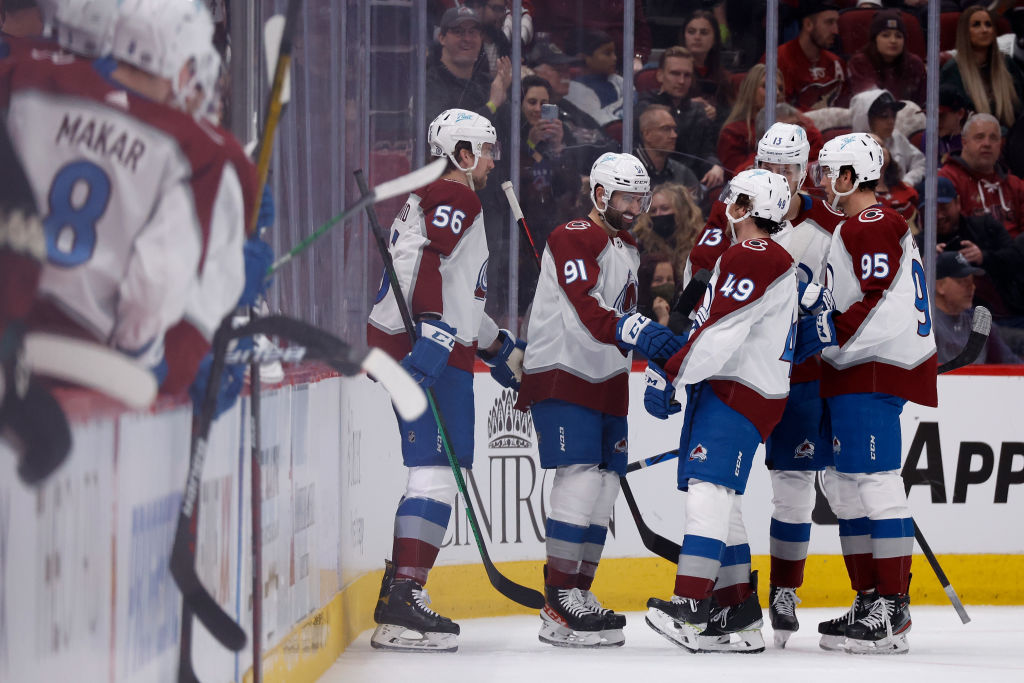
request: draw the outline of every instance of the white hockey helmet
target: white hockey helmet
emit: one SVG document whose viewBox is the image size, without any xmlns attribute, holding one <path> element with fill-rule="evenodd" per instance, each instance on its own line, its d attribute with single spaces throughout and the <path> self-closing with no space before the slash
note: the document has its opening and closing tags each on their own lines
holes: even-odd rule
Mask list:
<svg viewBox="0 0 1024 683">
<path fill-rule="evenodd" d="M 645 213 L 649 209 L 652 195 L 649 174 L 641 161 L 633 155 L 626 153 L 605 153 L 598 158 L 592 166 L 590 174 L 590 195 L 593 205 L 600 215 L 604 216 L 613 193 L 617 191 L 641 195 L 641 209 L 639 213 Z M 600 206 L 596 198 L 596 189 L 599 184 L 605 189 L 605 199 L 604 206 Z"/>
<path fill-rule="evenodd" d="M 806 177 L 810 147 L 806 133 L 802 127 L 798 125 L 780 122 L 776 122 L 767 130 L 758 143 L 755 161 L 759 169 L 765 167 L 761 164 L 782 165 L 798 165 L 799 180 L 796 184 L 797 188 L 801 187 Z"/>
<path fill-rule="evenodd" d="M 39 0 L 38 4 L 42 15 L 47 34 L 56 39 L 59 45 L 70 52 L 87 57 L 94 58 L 103 56 L 110 53 L 120 0 Z"/>
<path fill-rule="evenodd" d="M 208 8 L 199 0 L 123 0 L 116 25 L 111 53 L 116 59 L 132 65 L 146 72 L 171 81 L 176 103 L 181 107 L 198 82 L 198 60 L 213 40 L 214 27 Z M 183 83 L 180 78 L 182 69 L 192 63 L 192 73 Z"/>
<path fill-rule="evenodd" d="M 822 148 L 818 158 L 821 177 L 814 179 L 819 182 L 826 174 L 835 182 L 842 166 L 852 166 L 856 175 L 854 189 L 860 182 L 880 179 L 883 163 L 883 152 L 880 145 L 867 133 L 851 133 L 828 140 Z"/>
<path fill-rule="evenodd" d="M 428 141 L 432 156 L 446 157 L 457 167 L 468 174 L 474 171 L 484 153 L 483 145 L 489 142 L 492 146 L 492 155 L 496 159 L 496 131 L 488 119 L 468 110 L 453 108 L 440 113 L 431 123 L 428 129 Z M 455 154 L 455 148 L 461 142 L 469 142 L 474 158 L 473 166 L 463 169 Z"/>
<path fill-rule="evenodd" d="M 727 211 L 727 217 L 732 224 L 750 217 L 766 219 L 777 224 L 781 224 L 788 210 L 791 197 L 789 182 L 784 176 L 762 169 L 750 169 L 737 174 L 729 183 L 723 191 L 720 200 L 728 206 L 736 203 L 743 194 L 750 199 L 750 204 L 745 214 L 735 220 Z"/>
<path fill-rule="evenodd" d="M 195 116 L 205 118 L 215 123 L 219 123 L 219 100 L 222 94 L 224 72 L 222 59 L 216 47 L 210 44 L 200 55 L 197 60 L 197 83 L 202 92 L 202 102 Z"/>
</svg>

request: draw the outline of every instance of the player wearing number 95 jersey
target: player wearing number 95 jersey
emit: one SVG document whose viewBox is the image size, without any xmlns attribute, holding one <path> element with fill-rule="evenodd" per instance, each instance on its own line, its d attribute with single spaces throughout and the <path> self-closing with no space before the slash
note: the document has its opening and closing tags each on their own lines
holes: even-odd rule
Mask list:
<svg viewBox="0 0 1024 683">
<path fill-rule="evenodd" d="M 882 168 L 882 149 L 869 135 L 858 132 L 828 141 L 818 156 L 823 182 L 833 206 L 841 208 L 847 219 L 836 229 L 828 258 L 827 272 L 836 308 L 800 320 L 797 360 L 822 350 L 821 392 L 829 412 L 835 466 L 825 469 L 825 488 L 839 520 L 841 542 L 853 589 L 859 592 L 849 613 L 819 625 L 822 647 L 857 652 L 906 652 L 910 621 L 908 590 L 914 529 L 900 472 L 901 460 L 900 414 L 905 401 L 936 406 L 936 355 L 923 267 L 911 232 L 900 214 L 877 203 L 873 190 Z"/>
</svg>

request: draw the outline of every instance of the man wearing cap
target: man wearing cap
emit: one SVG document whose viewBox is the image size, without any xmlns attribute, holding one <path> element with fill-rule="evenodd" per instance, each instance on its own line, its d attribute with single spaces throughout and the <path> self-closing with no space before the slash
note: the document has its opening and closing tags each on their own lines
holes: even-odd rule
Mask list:
<svg viewBox="0 0 1024 683">
<path fill-rule="evenodd" d="M 569 56 L 554 43 L 547 39 L 538 38 L 531 49 L 526 55 L 525 62 L 536 75 L 546 80 L 550 85 L 550 103 L 558 106 L 558 117 L 564 124 L 566 131 L 563 142 L 570 152 L 575 154 L 580 162 L 578 168 L 585 168 L 595 156 L 618 149 L 619 145 L 606 135 L 596 120 L 565 98 L 569 91 L 571 77 L 570 69 L 583 63 L 579 57 Z"/>
<path fill-rule="evenodd" d="M 997 314 L 1004 310 L 1024 315 L 1024 291 L 1018 281 L 1024 270 L 1024 255 L 1015 247 L 1012 239 L 1000 222 L 988 215 L 970 216 L 961 214 L 961 204 L 953 183 L 947 178 L 940 176 L 937 181 L 936 203 L 937 207 L 936 230 L 937 250 L 939 254 L 959 253 L 970 265 L 985 269 L 977 274 L 985 273 L 986 277 L 979 280 L 979 299 Z M 923 247 L 923 233 L 916 237 L 919 247 Z"/>
<path fill-rule="evenodd" d="M 926 96 L 926 68 L 920 57 L 906 50 L 905 45 L 906 30 L 901 13 L 897 10 L 884 10 L 876 13 L 870 22 L 869 43 L 849 58 L 847 65 L 848 89 L 854 93 L 877 88 L 888 90 L 899 100 L 910 100 L 923 107 Z"/>
<path fill-rule="evenodd" d="M 896 113 L 907 105 L 903 102 L 895 99 L 889 91 L 876 89 L 859 93 L 852 98 L 850 105 L 852 128 L 853 132 L 870 132 L 879 137 L 902 172 L 901 181 L 912 187 L 925 177 L 925 158 L 923 153 L 913 145 L 905 135 L 896 129 Z"/>
<path fill-rule="evenodd" d="M 959 154 L 962 149 L 961 128 L 967 115 L 973 106 L 958 89 L 948 85 L 940 87 L 939 94 L 938 139 L 938 157 L 940 166 L 946 163 L 953 154 Z M 926 151 L 927 135 L 926 131 L 920 136 L 918 147 L 922 152 Z"/>
<path fill-rule="evenodd" d="M 778 50 L 778 67 L 783 75 L 786 100 L 802 111 L 832 106 L 841 95 L 845 85 L 845 66 L 841 58 L 828 50 L 833 44 L 838 33 L 838 11 L 834 2 L 823 0 L 816 2 L 801 0 L 796 16 L 801 25 L 798 37 L 781 45 Z"/>
<path fill-rule="evenodd" d="M 1008 233 L 1013 237 L 1024 233 L 1024 180 L 1002 170 L 998 165 L 1002 141 L 999 121 L 992 114 L 976 114 L 969 117 L 963 127 L 962 136 L 963 149 L 959 155 L 952 156 L 939 170 L 939 175 L 949 178 L 956 189 L 963 213 L 969 216 L 988 214 L 1000 221 Z"/>
<path fill-rule="evenodd" d="M 493 78 L 488 69 L 486 59 L 481 58 L 482 26 L 479 16 L 466 6 L 448 9 L 442 17 L 438 39 L 440 49 L 429 62 L 426 70 L 427 118 L 432 119 L 449 108 L 462 108 L 478 113 L 496 124 L 508 116 L 496 115 L 498 109 L 505 104 L 512 76 L 511 63 L 507 57 L 498 58 Z"/>
<path fill-rule="evenodd" d="M 933 319 L 935 338 L 939 364 L 956 357 L 964 347 L 970 334 L 974 312 L 972 302 L 975 291 L 974 276 L 985 274 L 984 270 L 971 265 L 961 252 L 944 252 L 939 255 L 936 263 L 935 308 Z M 974 364 L 1022 364 L 1021 359 L 1015 355 L 1002 339 L 999 328 L 994 324 L 988 340 Z"/>
</svg>

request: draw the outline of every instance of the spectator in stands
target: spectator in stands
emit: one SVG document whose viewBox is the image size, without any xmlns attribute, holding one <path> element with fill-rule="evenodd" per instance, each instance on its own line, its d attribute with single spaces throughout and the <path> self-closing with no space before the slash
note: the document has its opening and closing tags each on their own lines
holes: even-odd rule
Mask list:
<svg viewBox="0 0 1024 683">
<path fill-rule="evenodd" d="M 890 151 L 886 148 L 882 139 L 877 134 L 870 134 L 883 149 L 883 161 L 882 172 L 875 189 L 876 196 L 880 203 L 891 208 L 901 214 L 911 227 L 914 234 L 918 233 L 920 229 L 917 225 L 917 211 L 919 196 L 915 188 L 906 184 L 901 178 L 902 172 L 897 161 L 893 160 Z"/>
<path fill-rule="evenodd" d="M 621 120 L 623 100 L 623 78 L 616 70 L 617 62 L 614 43 L 609 35 L 602 31 L 589 31 L 584 35 L 581 53 L 584 60 L 583 73 L 571 81 L 567 99 L 595 120 L 602 128 L 613 122 Z"/>
<path fill-rule="evenodd" d="M 639 124 L 641 143 L 634 151 L 634 155 L 643 163 L 651 179 L 651 187 L 666 183 L 677 183 L 686 187 L 692 196 L 703 198 L 703 192 L 699 181 L 691 169 L 673 158 L 678 134 L 671 112 L 667 106 L 655 104 L 647 107 L 639 117 Z"/>
<path fill-rule="evenodd" d="M 967 119 L 962 132 L 963 149 L 959 155 L 954 155 L 939 169 L 939 175 L 949 178 L 956 189 L 962 212 L 970 217 L 988 214 L 999 220 L 1012 237 L 1024 232 L 1024 180 L 1003 171 L 997 165 L 1001 144 L 999 121 L 990 114 L 974 114 Z"/>
<path fill-rule="evenodd" d="M 640 71 L 650 56 L 652 45 L 650 31 L 644 12 L 644 2 L 635 2 L 634 25 L 634 55 L 623 55 L 623 0 L 540 0 L 535 2 L 533 11 L 535 24 L 539 31 L 549 32 L 553 40 L 567 52 L 575 54 L 579 51 L 579 46 L 585 41 L 584 34 L 589 31 L 601 31 L 609 35 L 614 42 L 618 60 L 633 59 L 634 71 Z"/>
<path fill-rule="evenodd" d="M 672 310 L 676 295 L 677 270 L 673 266 L 670 256 L 663 252 L 643 253 L 637 273 L 638 287 L 637 311 L 672 330 L 674 334 L 682 334 L 691 326 L 687 315 Z"/>
<path fill-rule="evenodd" d="M 565 126 L 565 143 L 569 152 L 576 157 L 575 164 L 581 169 L 588 167 L 596 157 L 605 152 L 619 150 L 619 145 L 606 135 L 601 127 L 591 116 L 584 112 L 566 98 L 570 88 L 570 69 L 583 63 L 581 59 L 568 55 L 547 38 L 538 38 L 526 56 L 526 62 L 536 75 L 546 80 L 550 86 L 550 103 L 558 106 L 560 119 Z"/>
<path fill-rule="evenodd" d="M 883 146 L 887 148 L 903 173 L 902 181 L 912 187 L 925 177 L 925 158 L 923 153 L 910 142 L 908 138 L 895 127 L 896 113 L 906 105 L 896 99 L 886 90 L 869 90 L 853 96 L 850 105 L 853 132 L 871 132 L 883 141 Z"/>
<path fill-rule="evenodd" d="M 972 108 L 975 112 L 993 115 L 1008 129 L 1022 112 L 1022 103 L 1024 96 L 1024 76 L 1010 57 L 1000 52 L 996 41 L 996 32 L 990 13 L 981 5 L 973 5 L 962 12 L 957 28 L 956 57 L 945 64 L 940 73 L 940 82 L 958 88 L 973 104 Z"/>
<path fill-rule="evenodd" d="M 656 185 L 652 184 L 654 188 L 650 211 L 637 219 L 633 233 L 643 253 L 663 253 L 670 257 L 676 273 L 682 273 L 688 256 L 700 232 L 704 226 L 704 218 L 695 201 L 684 186 L 673 183 Z"/>
<path fill-rule="evenodd" d="M 755 64 L 750 70 L 740 85 L 735 103 L 718 137 L 717 146 L 718 157 L 731 176 L 751 166 L 759 138 L 756 134 L 755 122 L 757 115 L 764 107 L 765 97 L 766 68 L 764 64 Z M 779 102 L 784 99 L 784 80 L 781 72 L 777 72 L 777 97 Z"/>
<path fill-rule="evenodd" d="M 829 50 L 838 34 L 838 12 L 834 3 L 829 0 L 812 1 L 801 0 L 797 16 L 800 22 L 800 32 L 798 37 L 781 45 L 778 50 L 778 66 L 785 79 L 785 99 L 802 111 L 831 106 L 842 96 L 845 84 L 845 66 L 841 58 Z"/>
<path fill-rule="evenodd" d="M 985 303 L 996 315 L 1018 311 L 1024 315 L 1024 291 L 1018 283 L 1024 273 L 1024 255 L 1015 247 L 1014 242 L 1001 223 L 990 215 L 970 216 L 961 214 L 961 206 L 956 189 L 948 178 L 940 176 L 937 181 L 936 208 L 936 248 L 938 253 L 958 252 L 972 265 L 984 269 L 987 275 L 981 279 L 978 295 L 979 303 Z M 923 233 L 917 236 L 919 247 L 923 248 Z"/>
<path fill-rule="evenodd" d="M 487 60 L 481 56 L 482 36 L 481 23 L 477 14 L 467 7 L 448 9 L 442 17 L 438 39 L 440 48 L 428 64 L 426 74 L 427 107 L 426 116 L 429 121 L 448 108 L 463 108 L 483 115 L 498 127 L 507 116 L 497 115 L 498 109 L 505 105 L 512 76 L 511 63 L 507 57 L 498 58 L 496 71 L 492 78 L 487 68 Z"/>
<path fill-rule="evenodd" d="M 684 47 L 674 46 L 669 48 L 662 54 L 656 76 L 660 89 L 656 92 L 640 93 L 638 110 L 641 114 L 645 108 L 654 104 L 666 105 L 674 118 L 678 135 L 676 142 L 676 151 L 682 155 L 681 161 L 691 169 L 700 179 L 701 184 L 708 188 L 720 186 L 724 179 L 724 172 L 715 152 L 716 135 L 713 120 L 708 115 L 706 106 L 692 100 L 690 96 L 694 73 L 694 60 L 692 54 Z"/>
<path fill-rule="evenodd" d="M 483 38 L 483 50 L 487 57 L 490 70 L 493 74 L 497 67 L 497 59 L 511 55 L 512 22 L 510 4 L 505 0 L 466 0 L 463 4 L 477 12 L 481 19 Z M 532 43 L 534 33 L 532 16 L 530 12 L 530 2 L 523 3 L 521 19 L 521 40 L 524 50 Z"/>
<path fill-rule="evenodd" d="M 0 4 L 0 36 L 29 37 L 41 36 L 43 32 L 43 24 L 40 11 L 36 4 L 35 0 L 3 0 Z"/>
<path fill-rule="evenodd" d="M 898 100 L 910 100 L 923 107 L 925 103 L 926 91 L 925 65 L 921 58 L 905 50 L 905 28 L 900 12 L 896 10 L 877 11 L 871 23 L 869 43 L 849 59 L 847 66 L 848 92 L 853 94 L 872 89 L 886 89 Z"/>
<path fill-rule="evenodd" d="M 983 269 L 972 266 L 961 253 L 947 252 L 939 255 L 936 263 L 935 308 L 933 315 L 933 324 L 939 364 L 955 358 L 963 348 L 970 334 L 974 312 L 972 305 L 975 289 L 974 277 L 985 273 Z M 988 341 L 974 364 L 1021 364 L 1021 360 L 1002 339 L 1002 331 L 994 323 Z"/>
<path fill-rule="evenodd" d="M 959 154 L 962 149 L 961 130 L 965 119 L 971 106 L 970 101 L 957 89 L 951 86 L 945 85 L 940 87 L 939 96 L 938 129 L 938 157 L 940 166 L 946 163 L 952 154 Z M 919 139 L 919 148 L 922 152 L 926 152 L 926 144 L 927 132 L 923 132 Z"/>
<path fill-rule="evenodd" d="M 722 42 L 719 24 L 714 14 L 706 9 L 697 9 L 684 22 L 682 31 L 681 42 L 690 52 L 694 59 L 695 81 L 692 89 L 694 101 L 707 107 L 713 108 L 714 112 L 710 117 L 716 124 L 716 133 L 720 129 L 728 115 L 734 101 L 734 90 L 728 74 L 722 65 Z"/>
</svg>

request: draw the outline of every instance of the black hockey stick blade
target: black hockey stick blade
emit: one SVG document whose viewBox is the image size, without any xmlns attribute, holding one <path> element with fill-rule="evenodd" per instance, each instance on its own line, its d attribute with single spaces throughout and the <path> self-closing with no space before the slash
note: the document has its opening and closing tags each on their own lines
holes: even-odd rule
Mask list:
<svg viewBox="0 0 1024 683">
<path fill-rule="evenodd" d="M 678 564 L 680 545 L 658 534 L 648 527 L 644 520 L 625 476 L 620 476 L 620 485 L 644 546 L 653 553 L 674 564 Z"/>
<path fill-rule="evenodd" d="M 978 306 L 975 310 L 972 325 L 972 329 L 965 345 L 961 352 L 954 358 L 939 366 L 936 374 L 943 374 L 970 364 L 978 358 L 986 343 L 991 330 L 992 318 L 990 311 L 983 306 Z"/>
<path fill-rule="evenodd" d="M 957 613 L 963 624 L 969 623 L 971 619 L 967 613 L 965 607 L 954 589 L 926 540 L 915 520 L 914 525 L 915 537 L 922 551 L 943 588 L 952 605 Z"/>
<path fill-rule="evenodd" d="M 678 457 L 679 451 L 675 449 L 639 460 L 628 464 L 626 470 L 627 474 L 640 470 L 659 463 L 663 461 L 673 459 Z"/>
<path fill-rule="evenodd" d="M 178 671 L 177 683 L 200 683 L 194 671 L 192 663 L 192 613 L 187 604 L 183 602 L 181 620 Z"/>
<path fill-rule="evenodd" d="M 536 590 L 517 583 L 502 574 L 488 557 L 484 563 L 485 569 L 492 586 L 500 593 L 516 603 L 532 609 L 542 609 L 546 601 L 544 595 Z"/>
<path fill-rule="evenodd" d="M 693 275 L 690 281 L 684 289 L 676 303 L 674 310 L 688 316 L 703 298 L 712 275 L 708 269 L 702 268 Z"/>
</svg>

